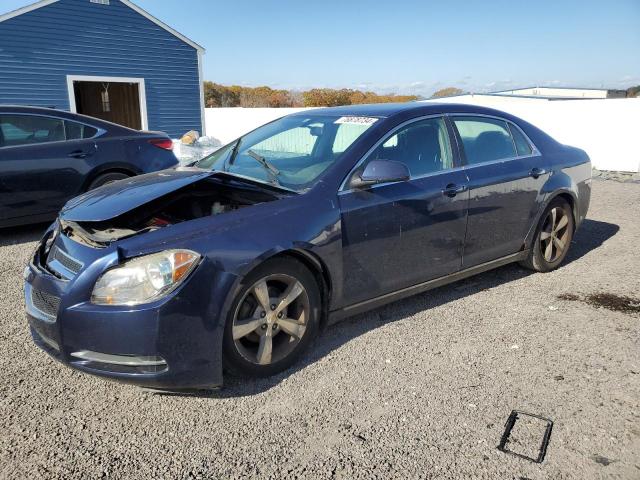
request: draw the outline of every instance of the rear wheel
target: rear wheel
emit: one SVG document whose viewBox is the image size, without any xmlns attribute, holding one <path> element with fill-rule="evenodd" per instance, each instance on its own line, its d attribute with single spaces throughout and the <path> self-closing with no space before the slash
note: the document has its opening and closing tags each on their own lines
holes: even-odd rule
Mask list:
<svg viewBox="0 0 640 480">
<path fill-rule="evenodd" d="M 129 175 L 119 172 L 111 172 L 109 173 L 101 174 L 92 181 L 87 189 L 87 190 L 91 190 L 116 181 L 124 179 L 129 178 Z"/>
<path fill-rule="evenodd" d="M 568 252 L 573 237 L 574 229 L 573 211 L 567 201 L 561 198 L 556 198 L 549 204 L 541 218 L 533 244 L 527 259 L 521 262 L 521 266 L 540 272 L 547 272 L 555 269 L 562 263 Z"/>
<path fill-rule="evenodd" d="M 241 290 L 237 296 L 225 328 L 223 343 L 225 369 L 237 375 L 248 377 L 266 377 L 289 368 L 309 346 L 318 331 L 321 305 L 319 290 L 313 274 L 301 263 L 292 259 L 274 259 L 266 262 L 248 275 Z"/>
</svg>

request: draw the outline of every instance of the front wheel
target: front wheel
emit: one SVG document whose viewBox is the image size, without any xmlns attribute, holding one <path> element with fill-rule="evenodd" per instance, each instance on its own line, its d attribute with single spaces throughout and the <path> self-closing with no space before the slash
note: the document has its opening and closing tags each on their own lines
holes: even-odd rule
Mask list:
<svg viewBox="0 0 640 480">
<path fill-rule="evenodd" d="M 528 258 L 520 264 L 525 267 L 540 272 L 548 272 L 558 268 L 568 253 L 574 232 L 574 220 L 571 208 L 567 201 L 561 198 L 556 198 L 547 207 L 540 220 L 534 240 Z"/>
<path fill-rule="evenodd" d="M 312 273 L 301 263 L 292 259 L 284 258 L 269 260 L 248 275 L 235 300 L 225 327 L 223 342 L 224 363 L 227 370 L 236 375 L 247 377 L 267 377 L 289 368 L 307 348 L 318 332 L 321 302 L 318 286 Z"/>
</svg>

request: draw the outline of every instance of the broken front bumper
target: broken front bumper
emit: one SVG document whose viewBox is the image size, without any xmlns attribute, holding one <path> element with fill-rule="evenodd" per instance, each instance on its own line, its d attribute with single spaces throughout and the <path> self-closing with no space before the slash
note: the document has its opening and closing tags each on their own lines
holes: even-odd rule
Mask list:
<svg viewBox="0 0 640 480">
<path fill-rule="evenodd" d="M 214 270 L 210 263 L 204 261 L 182 285 L 168 296 L 150 304 L 131 306 L 112 306 L 94 305 L 89 301 L 94 284 L 100 274 L 117 260 L 117 253 L 108 249 L 95 250 L 62 236 L 55 241 L 55 246 L 83 266 L 72 278 L 63 278 L 41 265 L 38 251 L 24 273 L 25 281 L 24 291 L 28 321 L 34 341 L 39 347 L 64 364 L 88 373 L 150 388 L 169 390 L 213 388 L 222 385 L 222 337 L 224 326 L 224 301 L 236 277 Z"/>
</svg>

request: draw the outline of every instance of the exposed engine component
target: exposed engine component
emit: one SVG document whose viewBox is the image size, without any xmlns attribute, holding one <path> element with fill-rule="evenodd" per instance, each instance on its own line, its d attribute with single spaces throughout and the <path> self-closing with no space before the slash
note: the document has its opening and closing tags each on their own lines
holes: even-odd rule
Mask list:
<svg viewBox="0 0 640 480">
<path fill-rule="evenodd" d="M 278 195 L 262 188 L 250 184 L 240 185 L 235 181 L 233 185 L 218 179 L 208 178 L 173 192 L 106 221 L 92 222 L 75 222 L 61 220 L 62 232 L 70 238 L 85 244 L 98 248 L 103 247 L 116 240 L 138 234 L 164 228 L 178 223 L 208 216 L 215 216 L 249 206 L 278 199 Z"/>
</svg>

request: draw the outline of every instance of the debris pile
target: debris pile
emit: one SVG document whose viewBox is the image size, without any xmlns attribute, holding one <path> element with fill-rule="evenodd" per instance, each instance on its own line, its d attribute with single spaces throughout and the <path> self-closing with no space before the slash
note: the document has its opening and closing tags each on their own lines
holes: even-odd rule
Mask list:
<svg viewBox="0 0 640 480">
<path fill-rule="evenodd" d="M 183 135 L 179 140 L 173 139 L 174 148 L 173 150 L 181 165 L 186 165 L 202 158 L 218 150 L 223 145 L 220 141 L 214 137 L 210 136 L 200 136 L 197 131 L 191 130 Z"/>
</svg>

